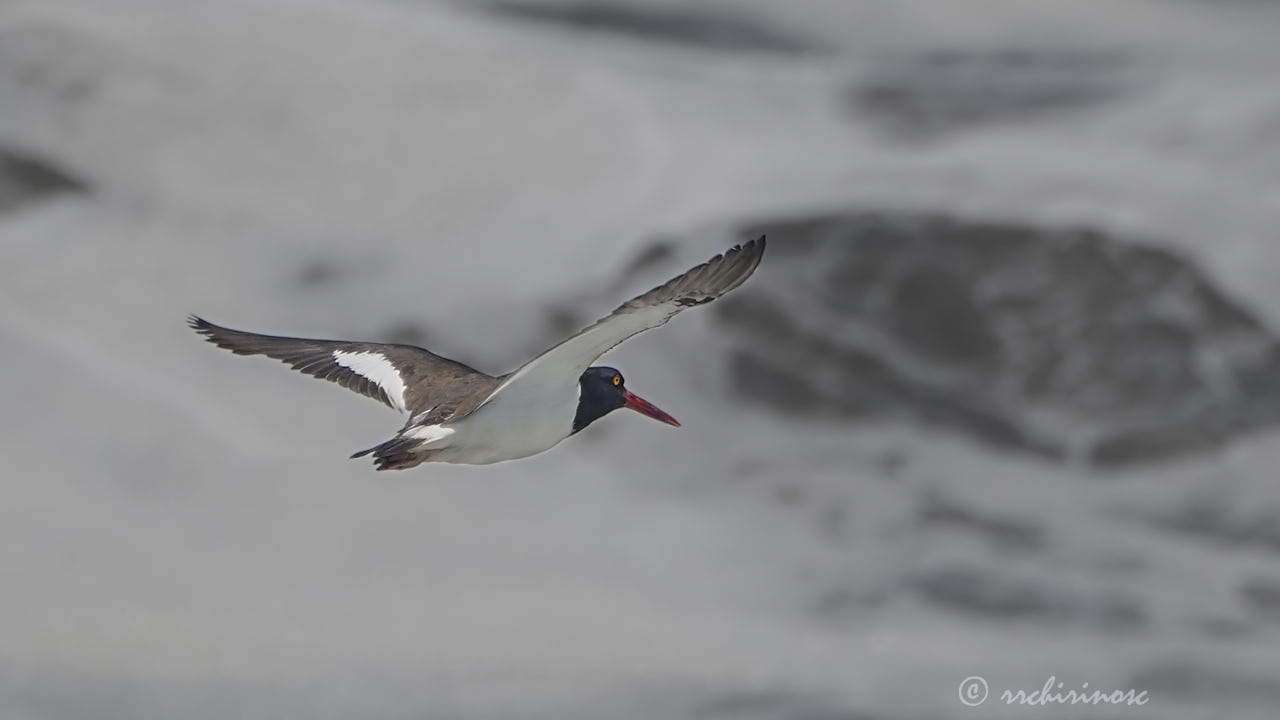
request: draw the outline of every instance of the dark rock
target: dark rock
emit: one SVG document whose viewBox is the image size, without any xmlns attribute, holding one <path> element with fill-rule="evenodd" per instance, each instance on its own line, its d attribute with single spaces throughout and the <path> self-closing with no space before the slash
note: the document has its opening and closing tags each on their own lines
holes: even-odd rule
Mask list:
<svg viewBox="0 0 1280 720">
<path fill-rule="evenodd" d="M 991 363 L 998 353 L 998 340 L 973 296 L 965 278 L 941 267 L 924 265 L 905 271 L 892 290 L 894 295 L 888 299 L 895 311 L 891 317 L 892 329 L 913 350 L 934 360 L 962 365 Z"/>
<path fill-rule="evenodd" d="M 648 41 L 726 51 L 785 54 L 797 54 L 818 51 L 817 46 L 767 24 L 705 8 L 640 6 L 611 2 L 517 2 L 510 0 L 497 0 L 488 4 L 491 11 L 525 21 L 557 25 L 583 31 L 625 36 Z"/>
<path fill-rule="evenodd" d="M 934 425 L 959 425 L 994 445 L 1012 447 L 1052 456 L 1059 452 L 1050 445 L 1028 434 L 976 400 L 971 402 L 956 399 L 927 386 L 920 386 L 873 352 L 854 346 L 841 346 L 835 338 L 796 332 L 781 312 L 781 306 L 744 299 L 724 307 L 722 315 L 755 329 L 761 343 L 770 343 L 787 348 L 785 356 L 805 358 L 799 366 L 761 346 L 743 346 L 729 354 L 729 373 L 742 396 L 762 401 L 786 413 L 840 419 L 871 419 L 884 416 L 908 417 Z"/>
<path fill-rule="evenodd" d="M 990 443 L 1055 458 L 1077 458 L 1115 467 L 1212 449 L 1240 434 L 1280 421 L 1280 345 L 1250 312 L 1214 287 L 1191 263 L 1164 249 L 1112 237 L 1096 231 L 962 221 L 942 215 L 865 213 L 811 217 L 753 224 L 740 231 L 743 238 L 770 236 L 768 266 L 749 286 L 713 305 L 716 316 L 737 340 L 728 362 L 736 392 L 791 414 L 838 419 L 899 418 L 956 429 Z"/>
<path fill-rule="evenodd" d="M 851 104 L 860 116 L 868 117 L 887 132 L 899 138 L 917 139 L 991 122 L 1036 116 L 1050 112 L 1093 105 L 1115 96 L 1122 89 L 1127 65 L 1123 56 L 1113 53 L 1051 52 L 1013 49 L 981 52 L 943 51 L 890 61 L 851 91 Z"/>
<path fill-rule="evenodd" d="M 0 212 L 10 211 L 50 196 L 69 193 L 88 193 L 87 184 L 48 162 L 13 150 L 0 148 Z"/>
</svg>

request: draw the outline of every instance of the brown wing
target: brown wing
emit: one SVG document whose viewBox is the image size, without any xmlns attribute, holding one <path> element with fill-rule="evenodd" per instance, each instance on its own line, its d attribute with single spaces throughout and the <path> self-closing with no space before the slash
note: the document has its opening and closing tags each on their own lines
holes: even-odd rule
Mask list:
<svg viewBox="0 0 1280 720">
<path fill-rule="evenodd" d="M 455 408 L 497 386 L 502 380 L 412 345 L 370 343 L 309 339 L 265 335 L 224 328 L 192 315 L 188 321 L 189 326 L 214 344 L 239 355 L 263 355 L 283 361 L 295 369 L 317 378 L 331 381 L 415 416 L 430 411 L 433 416 L 441 416 L 448 408 Z"/>
</svg>

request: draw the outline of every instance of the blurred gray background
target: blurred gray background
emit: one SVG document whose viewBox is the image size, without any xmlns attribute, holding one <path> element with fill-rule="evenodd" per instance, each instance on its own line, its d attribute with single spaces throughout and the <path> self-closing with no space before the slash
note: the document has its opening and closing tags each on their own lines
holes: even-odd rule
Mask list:
<svg viewBox="0 0 1280 720">
<path fill-rule="evenodd" d="M 1273 718 L 1280 697 L 1280 127 L 1280 4 L 1258 0 L 697 0 L 498 0 L 472 3 L 417 0 L 6 0 L 0 3 L 0 453 L 0 717 L 17 719 L 310 718 L 903 720 L 958 717 Z M 189 311 L 237 328 L 277 334 L 412 342 L 494 373 L 507 371 L 578 326 L 737 241 L 764 231 L 772 243 L 759 273 L 736 293 L 608 355 L 634 388 L 685 423 L 678 432 L 633 414 L 613 416 L 544 455 L 485 468 L 434 466 L 384 475 L 345 457 L 390 435 L 401 421 L 376 404 L 263 359 L 239 359 L 201 342 L 182 322 Z M 1069 688 L 1147 690 L 1146 707 L 1006 707 L 1000 690 L 1038 690 L 1052 676 Z M 979 710 L 961 704 L 957 686 L 969 675 L 985 677 L 992 695 Z"/>
</svg>

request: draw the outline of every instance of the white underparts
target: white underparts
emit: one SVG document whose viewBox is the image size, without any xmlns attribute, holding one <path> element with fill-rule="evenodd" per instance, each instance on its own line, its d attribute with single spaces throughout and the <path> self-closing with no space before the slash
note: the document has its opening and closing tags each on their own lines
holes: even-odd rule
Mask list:
<svg viewBox="0 0 1280 720">
<path fill-rule="evenodd" d="M 391 403 L 397 410 L 406 411 L 404 382 L 393 364 L 384 356 L 375 352 L 349 352 L 335 349 L 332 354 L 335 362 L 374 382 L 384 391 Z"/>
</svg>

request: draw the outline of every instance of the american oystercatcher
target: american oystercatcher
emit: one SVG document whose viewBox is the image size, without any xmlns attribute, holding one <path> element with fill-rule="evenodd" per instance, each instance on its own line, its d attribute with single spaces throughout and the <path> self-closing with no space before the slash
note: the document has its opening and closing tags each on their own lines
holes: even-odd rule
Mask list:
<svg viewBox="0 0 1280 720">
<path fill-rule="evenodd" d="M 615 409 L 625 407 L 675 427 L 680 425 L 673 417 L 626 389 L 624 378 L 615 368 L 591 366 L 596 359 L 631 336 L 662 325 L 685 308 L 708 303 L 743 283 L 759 265 L 766 245 L 764 236 L 719 255 L 662 285 L 632 299 L 592 325 L 532 359 L 509 375 L 493 376 L 415 346 L 281 337 L 222 328 L 194 315 L 189 318 L 190 327 L 216 345 L 241 355 L 267 355 L 317 378 L 333 381 L 409 415 L 408 421 L 395 437 L 351 456 L 355 459 L 372 453 L 377 470 L 406 469 L 429 461 L 468 464 L 487 464 L 525 457 L 547 450 Z"/>
</svg>

